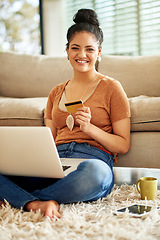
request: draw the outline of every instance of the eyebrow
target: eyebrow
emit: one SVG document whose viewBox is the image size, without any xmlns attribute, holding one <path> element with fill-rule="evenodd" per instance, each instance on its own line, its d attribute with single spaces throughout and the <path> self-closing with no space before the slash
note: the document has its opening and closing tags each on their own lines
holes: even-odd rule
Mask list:
<svg viewBox="0 0 160 240">
<path fill-rule="evenodd" d="M 91 45 L 87 45 L 87 46 L 84 47 L 86 48 L 91 47 L 95 49 L 95 47 Z M 71 47 L 74 46 L 80 47 L 80 45 L 76 44 L 72 44 Z"/>
</svg>

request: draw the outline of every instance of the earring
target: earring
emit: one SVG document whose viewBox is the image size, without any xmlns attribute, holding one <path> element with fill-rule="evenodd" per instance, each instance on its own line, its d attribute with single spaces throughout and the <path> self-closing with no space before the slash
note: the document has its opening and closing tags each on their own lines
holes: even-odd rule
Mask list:
<svg viewBox="0 0 160 240">
<path fill-rule="evenodd" d="M 69 61 L 69 55 L 68 53 L 67 58 Z"/>
<path fill-rule="evenodd" d="M 97 60 L 100 64 L 101 60 L 101 56 L 100 55 L 97 59 Z"/>
</svg>

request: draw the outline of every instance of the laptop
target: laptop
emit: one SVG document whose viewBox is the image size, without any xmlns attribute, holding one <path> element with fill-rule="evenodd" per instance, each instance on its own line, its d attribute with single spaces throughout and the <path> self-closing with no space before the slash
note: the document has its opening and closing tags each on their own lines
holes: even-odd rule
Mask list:
<svg viewBox="0 0 160 240">
<path fill-rule="evenodd" d="M 87 159 L 82 159 L 64 158 L 60 159 L 58 153 L 52 134 L 50 128 L 46 127 L 0 127 L 0 173 L 5 175 L 28 176 L 37 177 L 58 178 L 62 178 L 67 175 L 71 172 L 77 169 L 78 164 L 86 160 Z"/>
</svg>

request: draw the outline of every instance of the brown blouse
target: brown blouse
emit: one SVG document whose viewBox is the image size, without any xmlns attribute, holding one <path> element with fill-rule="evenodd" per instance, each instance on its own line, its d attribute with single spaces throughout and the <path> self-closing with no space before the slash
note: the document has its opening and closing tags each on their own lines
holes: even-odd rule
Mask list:
<svg viewBox="0 0 160 240">
<path fill-rule="evenodd" d="M 84 103 L 84 106 L 90 107 L 91 113 L 91 123 L 98 127 L 104 131 L 109 133 L 113 133 L 112 123 L 120 120 L 126 118 L 130 117 L 130 109 L 128 100 L 126 95 L 119 81 L 113 79 L 105 76 L 100 81 L 93 93 L 90 96 Z M 53 125 L 57 128 L 57 135 L 55 141 L 56 145 L 67 143 L 74 141 L 78 143 L 86 142 L 91 145 L 96 147 L 100 147 L 105 150 L 106 150 L 102 145 L 80 130 L 79 124 L 75 121 L 74 129 L 71 132 L 66 125 L 66 119 L 69 114 L 68 112 L 64 111 L 59 108 L 59 103 L 61 99 L 62 94 L 68 81 L 61 84 L 52 89 L 49 95 L 46 110 L 45 118 L 53 121 Z M 75 114 L 71 114 L 75 119 Z"/>
</svg>

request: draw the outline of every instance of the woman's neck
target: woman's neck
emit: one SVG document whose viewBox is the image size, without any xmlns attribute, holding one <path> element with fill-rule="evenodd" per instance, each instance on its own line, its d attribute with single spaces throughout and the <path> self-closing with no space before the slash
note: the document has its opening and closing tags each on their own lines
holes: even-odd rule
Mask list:
<svg viewBox="0 0 160 240">
<path fill-rule="evenodd" d="M 74 83 L 78 83 L 86 85 L 87 84 L 88 84 L 93 81 L 94 77 L 95 79 L 98 73 L 96 70 L 91 70 L 93 71 L 85 72 L 80 72 L 74 71 L 74 75 L 73 79 Z"/>
</svg>

